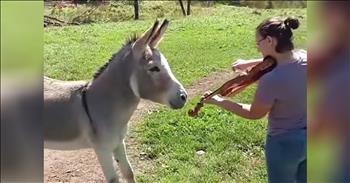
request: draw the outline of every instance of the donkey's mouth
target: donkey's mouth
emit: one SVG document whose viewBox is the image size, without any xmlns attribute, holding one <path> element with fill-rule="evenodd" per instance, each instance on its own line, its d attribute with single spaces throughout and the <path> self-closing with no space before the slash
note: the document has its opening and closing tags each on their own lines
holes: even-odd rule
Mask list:
<svg viewBox="0 0 350 183">
<path fill-rule="evenodd" d="M 175 103 L 171 101 L 168 103 L 170 104 L 170 108 L 175 109 L 180 109 L 184 106 L 185 102 L 175 102 Z"/>
</svg>

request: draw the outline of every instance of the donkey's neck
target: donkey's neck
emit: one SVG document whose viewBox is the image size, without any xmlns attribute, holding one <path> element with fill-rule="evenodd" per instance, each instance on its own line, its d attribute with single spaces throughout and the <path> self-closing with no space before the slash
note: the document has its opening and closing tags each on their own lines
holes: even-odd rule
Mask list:
<svg viewBox="0 0 350 183">
<path fill-rule="evenodd" d="M 103 123 L 109 127 L 122 123 L 123 124 L 127 123 L 138 104 L 140 100 L 140 98 L 136 96 L 131 88 L 130 83 L 130 79 L 134 67 L 131 59 L 131 55 L 123 58 L 123 60 L 117 60 L 118 58 L 113 59 L 104 71 L 93 81 L 88 90 L 87 94 L 88 98 L 88 102 L 89 108 L 92 114 L 92 118 L 97 117 L 94 118 L 102 119 Z"/>
</svg>

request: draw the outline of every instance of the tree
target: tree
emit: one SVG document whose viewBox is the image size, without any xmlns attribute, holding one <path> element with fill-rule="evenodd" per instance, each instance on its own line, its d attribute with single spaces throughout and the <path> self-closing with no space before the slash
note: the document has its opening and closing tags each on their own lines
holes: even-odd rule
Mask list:
<svg viewBox="0 0 350 183">
<path fill-rule="evenodd" d="M 134 16 L 135 14 L 134 19 L 137 20 L 139 19 L 139 0 L 134 0 Z"/>
<path fill-rule="evenodd" d="M 267 5 L 266 8 L 267 9 L 272 9 L 273 7 L 272 1 L 270 0 L 269 0 Z"/>
<path fill-rule="evenodd" d="M 190 15 L 191 13 L 191 0 L 187 0 L 187 15 Z"/>
<path fill-rule="evenodd" d="M 182 11 L 184 16 L 186 16 L 186 14 L 182 0 L 179 0 L 179 1 L 181 8 Z"/>
</svg>

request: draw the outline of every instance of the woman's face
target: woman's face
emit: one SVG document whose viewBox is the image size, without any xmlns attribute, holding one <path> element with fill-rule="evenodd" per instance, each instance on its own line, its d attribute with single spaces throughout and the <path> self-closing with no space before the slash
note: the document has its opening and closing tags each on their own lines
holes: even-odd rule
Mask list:
<svg viewBox="0 0 350 183">
<path fill-rule="evenodd" d="M 261 36 L 258 32 L 256 35 L 256 44 L 258 51 L 262 53 L 263 57 L 265 57 L 269 55 L 273 56 L 276 51 L 275 52 L 276 42 L 277 44 L 276 39 L 273 38 L 269 36 L 264 36 L 266 37 Z"/>
</svg>

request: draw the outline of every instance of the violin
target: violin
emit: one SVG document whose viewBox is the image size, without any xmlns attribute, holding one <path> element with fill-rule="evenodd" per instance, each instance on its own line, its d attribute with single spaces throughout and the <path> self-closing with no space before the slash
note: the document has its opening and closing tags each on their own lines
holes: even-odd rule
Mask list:
<svg viewBox="0 0 350 183">
<path fill-rule="evenodd" d="M 197 117 L 199 113 L 200 110 L 204 105 L 203 101 L 212 97 L 216 95 L 227 96 L 233 96 L 237 94 L 243 90 L 243 89 L 252 84 L 258 80 L 265 74 L 271 71 L 277 66 L 277 62 L 276 59 L 270 56 L 266 56 L 263 60 L 263 61 L 259 63 L 243 74 L 242 73 L 230 80 L 226 82 L 221 86 L 212 92 L 202 97 L 201 98 L 194 108 L 188 111 L 188 115 L 192 117 Z"/>
</svg>

